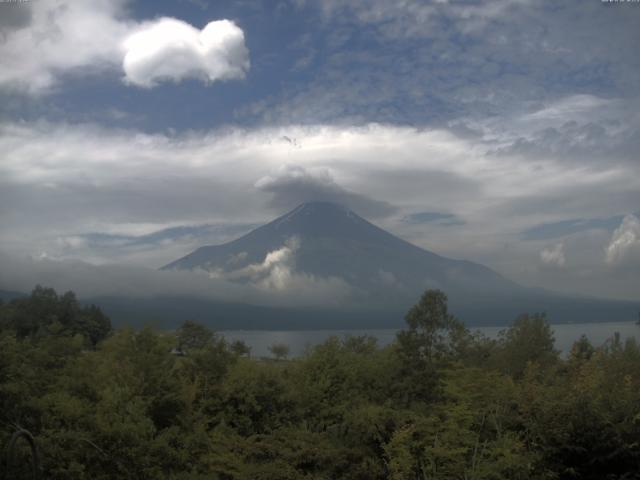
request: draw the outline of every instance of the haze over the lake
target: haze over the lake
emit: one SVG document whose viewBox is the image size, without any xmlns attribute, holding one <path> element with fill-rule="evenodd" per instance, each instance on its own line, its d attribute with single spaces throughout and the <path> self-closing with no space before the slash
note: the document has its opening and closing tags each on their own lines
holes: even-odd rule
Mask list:
<svg viewBox="0 0 640 480">
<path fill-rule="evenodd" d="M 307 201 L 336 202 L 407 241 L 444 256 L 478 262 L 523 285 L 569 293 L 639 301 L 640 297 L 640 2 L 491 0 L 486 2 L 353 0 L 247 2 L 83 0 L 35 0 L 0 4 L 0 289 L 17 289 L 50 279 L 95 293 L 203 290 L 180 272 L 163 273 L 163 287 L 151 271 L 202 246 L 227 242 Z M 237 300 L 288 288 L 286 284 L 249 286 L 251 293 L 216 282 L 216 295 Z"/>
</svg>

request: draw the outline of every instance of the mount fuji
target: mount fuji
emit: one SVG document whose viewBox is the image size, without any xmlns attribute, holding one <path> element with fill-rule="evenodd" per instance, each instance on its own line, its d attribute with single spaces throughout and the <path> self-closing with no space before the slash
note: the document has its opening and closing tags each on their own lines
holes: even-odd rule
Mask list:
<svg viewBox="0 0 640 480">
<path fill-rule="evenodd" d="M 263 264 L 269 254 L 286 248 L 293 256 L 291 266 L 295 271 L 320 278 L 339 278 L 362 292 L 374 293 L 377 299 L 381 294 L 388 300 L 414 294 L 427 288 L 438 288 L 452 294 L 463 294 L 519 293 L 522 288 L 489 268 L 472 262 L 447 258 L 418 247 L 372 224 L 344 206 L 328 202 L 309 202 L 229 243 L 216 246 L 205 246 L 167 265 L 163 269 L 193 270 L 198 269 L 241 280 L 252 271 L 249 267 Z"/>
</svg>

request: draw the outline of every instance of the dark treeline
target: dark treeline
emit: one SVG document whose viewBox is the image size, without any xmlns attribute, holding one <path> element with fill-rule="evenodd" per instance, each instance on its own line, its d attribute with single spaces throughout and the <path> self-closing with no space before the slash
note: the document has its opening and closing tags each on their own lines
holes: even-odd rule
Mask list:
<svg viewBox="0 0 640 480">
<path fill-rule="evenodd" d="M 112 331 L 108 319 L 95 307 L 81 307 L 72 293 L 58 296 L 53 290 L 37 287 L 31 296 L 0 305 L 0 446 L 5 446 L 18 427 L 32 432 L 41 450 L 43 478 L 50 479 L 509 479 L 640 479 L 640 349 L 634 339 L 622 343 L 616 336 L 603 347 L 595 348 L 584 338 L 578 339 L 567 358 L 560 358 L 553 346 L 553 335 L 543 315 L 522 316 L 495 341 L 472 333 L 448 313 L 445 294 L 428 290 L 406 316 L 407 325 L 392 345 L 381 349 L 371 337 L 331 338 L 298 359 L 252 359 L 248 348 L 240 342 L 232 344 L 197 323 L 187 322 L 176 332 L 124 329 Z M 3 477 L 19 479 L 20 469 L 9 472 L 3 462 Z M 286 346 L 273 346 L 274 356 L 286 357 Z"/>
</svg>

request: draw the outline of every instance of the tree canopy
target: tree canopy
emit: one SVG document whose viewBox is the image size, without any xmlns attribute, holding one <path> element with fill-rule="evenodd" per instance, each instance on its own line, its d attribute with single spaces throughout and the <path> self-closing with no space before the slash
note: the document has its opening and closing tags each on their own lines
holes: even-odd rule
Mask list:
<svg viewBox="0 0 640 480">
<path fill-rule="evenodd" d="M 332 338 L 287 361 L 248 357 L 248 350 L 203 327 L 190 321 L 174 332 L 122 328 L 109 333 L 101 313 L 79 304 L 73 294 L 59 295 L 39 286 L 30 297 L 0 305 L 0 446 L 5 446 L 18 427 L 31 431 L 39 447 L 46 479 L 367 479 L 631 479 L 640 471 L 640 349 L 634 339 L 623 342 L 616 336 L 603 347 L 594 347 L 585 339 L 578 339 L 566 360 L 554 352 L 552 329 L 543 315 L 522 316 L 495 341 L 470 332 L 448 313 L 445 294 L 429 290 L 407 314 L 407 329 L 398 333 L 397 341 L 381 349 L 371 337 Z M 20 478 L 20 471 L 0 465 L 0 478 Z M 104 327 L 95 331 L 86 327 L 93 322 Z M 184 347 L 186 355 L 175 355 L 176 346 Z"/>
</svg>

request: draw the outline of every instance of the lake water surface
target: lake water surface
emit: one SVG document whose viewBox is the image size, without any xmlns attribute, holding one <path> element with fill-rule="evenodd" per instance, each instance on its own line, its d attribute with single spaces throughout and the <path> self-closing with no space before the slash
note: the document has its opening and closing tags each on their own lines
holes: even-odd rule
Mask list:
<svg viewBox="0 0 640 480">
<path fill-rule="evenodd" d="M 379 346 L 385 346 L 393 341 L 398 330 L 394 329 L 376 329 L 362 330 L 311 330 L 305 331 L 297 330 L 293 331 L 231 330 L 219 332 L 229 341 L 241 340 L 251 347 L 252 356 L 263 357 L 271 356 L 269 346 L 276 344 L 285 344 L 289 346 L 291 356 L 300 356 L 307 348 L 321 343 L 333 335 L 338 337 L 370 335 L 377 338 Z M 622 340 L 632 336 L 640 339 L 640 327 L 634 322 L 612 322 L 608 323 L 562 324 L 552 324 L 556 347 L 563 355 L 569 351 L 573 343 L 582 335 L 586 335 L 593 345 L 600 346 L 617 331 L 620 335 Z M 479 331 L 492 338 L 497 338 L 498 332 L 507 327 L 480 327 L 470 329 Z"/>
</svg>

